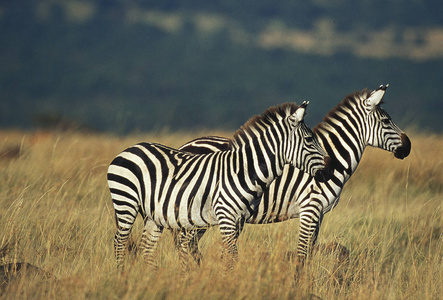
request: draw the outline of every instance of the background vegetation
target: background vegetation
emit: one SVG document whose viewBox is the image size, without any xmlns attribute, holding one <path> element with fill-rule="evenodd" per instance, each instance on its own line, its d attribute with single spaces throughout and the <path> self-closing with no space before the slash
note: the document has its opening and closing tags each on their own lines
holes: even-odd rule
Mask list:
<svg viewBox="0 0 443 300">
<path fill-rule="evenodd" d="M 160 269 L 157 273 L 149 272 L 135 250 L 127 260 L 126 273 L 120 274 L 116 271 L 113 250 L 114 223 L 112 206 L 106 184 L 106 170 L 110 161 L 123 149 L 139 141 L 154 141 L 176 147 L 193 138 L 207 134 L 231 136 L 230 132 L 159 132 L 122 137 L 100 134 L 0 131 L 0 241 L 1 263 L 27 262 L 44 270 L 45 276 L 31 272 L 26 276 L 17 276 L 8 284 L 1 283 L 1 297 L 7 299 L 20 297 L 28 299 L 80 299 L 84 298 L 113 299 L 274 299 L 344 299 L 438 299 L 443 291 L 443 255 L 442 172 L 443 140 L 440 135 L 423 135 L 408 131 L 413 145 L 411 155 L 403 161 L 395 159 L 392 154 L 376 149 L 368 149 L 359 168 L 346 187 L 338 206 L 326 216 L 319 237 L 320 248 L 307 265 L 303 274 L 297 277 L 295 273 L 295 264 L 286 252 L 295 251 L 298 232 L 298 220 L 293 220 L 273 225 L 247 225 L 239 240 L 239 262 L 235 272 L 224 275 L 220 259 L 221 241 L 216 227 L 200 243 L 205 261 L 200 268 L 195 268 L 185 275 L 181 271 L 170 233 L 165 232 L 160 242 L 158 254 Z M 135 245 L 141 239 L 141 223 L 139 219 L 133 234 Z M 331 243 L 339 244 L 349 251 L 332 251 Z"/>
<path fill-rule="evenodd" d="M 440 132 L 442 108 L 440 85 L 443 78 L 443 34 L 440 1 L 317 1 L 213 1 L 195 0 L 191 1 L 53 0 L 0 1 L 0 128 L 62 127 L 73 126 L 117 133 L 158 130 L 164 128 L 175 130 L 202 128 L 223 128 L 232 130 L 270 106 L 289 101 L 311 100 L 308 122 L 311 126 L 319 122 L 321 117 L 349 93 L 366 88 L 375 88 L 382 84 L 391 83 L 386 99 L 394 117 L 402 123 Z"/>
</svg>

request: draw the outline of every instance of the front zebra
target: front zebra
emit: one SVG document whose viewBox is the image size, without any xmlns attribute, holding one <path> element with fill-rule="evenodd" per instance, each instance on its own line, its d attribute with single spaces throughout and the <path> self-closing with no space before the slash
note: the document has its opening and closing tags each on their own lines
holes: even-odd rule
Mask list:
<svg viewBox="0 0 443 300">
<path fill-rule="evenodd" d="M 127 241 L 138 212 L 142 215 L 145 224 L 141 244 L 143 257 L 148 264 L 155 268 L 154 250 L 164 228 L 186 230 L 193 230 L 219 224 L 225 251 L 230 255 L 229 267 L 233 268 L 233 263 L 237 258 L 237 239 L 240 233 L 245 219 L 253 214 L 262 193 L 276 176 L 281 175 L 284 165 L 289 163 L 319 178 L 327 179 L 330 172 L 325 167 L 325 153 L 303 121 L 307 103 L 303 103 L 300 107 L 294 104 L 286 104 L 268 109 L 260 116 L 254 117 L 236 132 L 228 150 L 207 154 L 192 154 L 153 143 L 143 143 L 130 147 L 118 155 L 112 162 L 108 171 L 108 182 L 114 206 L 117 226 L 117 231 L 114 239 L 117 264 L 121 268 Z"/>
<path fill-rule="evenodd" d="M 300 218 L 300 230 L 297 250 L 299 260 L 302 264 L 316 240 L 324 214 L 337 204 L 344 185 L 355 171 L 362 157 L 365 147 L 369 145 L 393 152 L 395 157 L 402 159 L 409 155 L 411 147 L 410 140 L 391 119 L 389 115 L 380 105 L 387 86 L 380 86 L 377 90 L 373 91 L 364 90 L 347 96 L 344 100 L 328 113 L 324 120 L 314 128 L 314 134 L 331 159 L 335 171 L 328 182 L 318 182 L 311 176 L 291 166 L 285 166 L 282 175 L 276 178 L 264 192 L 258 207 L 246 221 L 247 223 L 258 224 L 279 222 L 294 218 Z M 204 230 L 174 233 L 176 244 L 184 258 L 190 253 L 199 261 L 198 241 L 204 233 Z M 190 142 L 179 148 L 191 152 L 199 151 L 209 152 L 214 149 L 214 145 L 219 145 L 219 149 L 224 149 L 230 145 L 229 139 L 217 137 L 204 137 Z"/>
</svg>

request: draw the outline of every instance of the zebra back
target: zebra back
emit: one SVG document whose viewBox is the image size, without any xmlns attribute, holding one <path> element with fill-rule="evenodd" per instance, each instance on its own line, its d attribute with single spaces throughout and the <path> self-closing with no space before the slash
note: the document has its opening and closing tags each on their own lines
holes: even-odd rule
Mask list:
<svg viewBox="0 0 443 300">
<path fill-rule="evenodd" d="M 207 154 L 212 153 L 218 151 L 226 151 L 230 149 L 231 144 L 231 140 L 227 138 L 215 136 L 209 136 L 205 137 L 198 138 L 186 143 L 177 149 L 184 151 L 197 154 Z"/>
</svg>

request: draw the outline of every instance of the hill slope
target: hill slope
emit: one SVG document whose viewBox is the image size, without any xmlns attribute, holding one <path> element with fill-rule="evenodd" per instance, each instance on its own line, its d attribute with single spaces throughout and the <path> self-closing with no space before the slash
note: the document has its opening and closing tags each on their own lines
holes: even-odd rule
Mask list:
<svg viewBox="0 0 443 300">
<path fill-rule="evenodd" d="M 396 5 L 396 1 L 385 1 L 382 7 L 374 1 L 338 1 L 332 5 L 325 1 L 314 1 L 296 5 L 289 2 L 256 1 L 252 2 L 154 1 L 148 5 L 138 1 L 97 0 L 91 1 L 21 1 L 0 4 L 0 64 L 0 127 L 15 127 L 50 126 L 58 122 L 85 124 L 91 128 L 122 133 L 134 130 L 151 130 L 166 127 L 174 129 L 202 127 L 236 128 L 253 115 L 281 102 L 310 100 L 308 123 L 312 125 L 349 93 L 366 87 L 375 88 L 381 84 L 390 83 L 391 87 L 386 97 L 388 111 L 404 126 L 414 124 L 441 132 L 440 116 L 443 110 L 438 88 L 443 77 L 442 25 L 434 8 L 442 5 L 437 0 L 425 3 L 412 1 L 392 10 L 387 9 Z"/>
</svg>

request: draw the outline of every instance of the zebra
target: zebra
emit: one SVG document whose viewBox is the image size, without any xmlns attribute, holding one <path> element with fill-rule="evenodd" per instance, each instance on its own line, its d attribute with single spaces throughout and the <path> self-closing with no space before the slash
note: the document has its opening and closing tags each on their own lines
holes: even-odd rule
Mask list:
<svg viewBox="0 0 443 300">
<path fill-rule="evenodd" d="M 111 163 L 108 169 L 107 178 L 115 212 L 117 231 L 114 238 L 115 253 L 118 267 L 122 267 L 127 241 L 136 217 L 140 213 L 144 222 L 144 229 L 140 246 L 142 255 L 146 263 L 153 269 L 157 269 L 154 255 L 157 243 L 164 228 L 187 230 L 195 230 L 214 225 L 219 225 L 223 243 L 223 254 L 227 253 L 227 267 L 232 270 L 238 255 L 237 240 L 243 226 L 244 220 L 253 214 L 261 194 L 275 177 L 281 175 L 284 165 L 291 164 L 322 181 L 329 179 L 328 158 L 310 129 L 303 121 L 308 101 L 299 106 L 294 103 L 288 103 L 269 108 L 261 115 L 252 118 L 235 133 L 227 151 L 218 151 L 207 154 L 193 154 L 155 143 L 140 143 L 121 152 Z"/>
<path fill-rule="evenodd" d="M 344 186 L 356 169 L 362 157 L 365 147 L 369 145 L 393 152 L 396 158 L 403 159 L 409 155 L 411 148 L 411 143 L 408 137 L 394 122 L 389 115 L 380 105 L 388 85 L 382 86 L 373 91 L 365 89 L 346 96 L 343 101 L 330 111 L 318 125 L 313 129 L 314 135 L 330 157 L 333 174 L 328 181 L 320 182 L 310 175 L 302 172 L 294 166 L 286 165 L 281 176 L 277 177 L 264 192 L 261 197 L 258 208 L 245 221 L 251 224 L 275 223 L 295 218 L 300 218 L 300 229 L 297 248 L 297 262 L 301 267 L 315 244 L 324 215 L 337 205 Z M 201 255 L 198 249 L 198 241 L 204 233 L 204 229 L 190 231 L 173 231 L 174 239 L 182 259 L 187 259 L 190 255 L 199 263 L 201 259 Z M 231 142 L 227 138 L 208 136 L 191 141 L 178 148 L 190 152 L 202 152 L 209 153 L 218 149 L 226 151 Z"/>
</svg>

